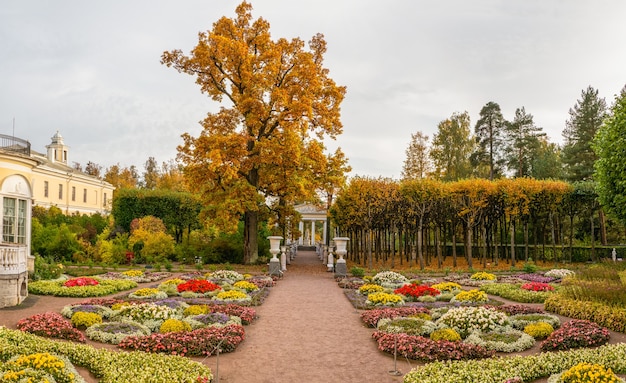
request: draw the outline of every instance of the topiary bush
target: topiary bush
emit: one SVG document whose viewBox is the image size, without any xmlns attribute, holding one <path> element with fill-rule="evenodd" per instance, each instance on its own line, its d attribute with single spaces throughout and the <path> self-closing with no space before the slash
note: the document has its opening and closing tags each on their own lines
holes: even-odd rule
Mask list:
<svg viewBox="0 0 626 383">
<path fill-rule="evenodd" d="M 461 340 L 461 337 L 458 332 L 457 333 L 454 329 L 448 328 L 442 328 L 444 329 L 440 329 L 436 330 L 430 334 L 430 339 L 434 341 L 444 340 L 447 341 L 452 341 L 452 342 Z"/>
</svg>

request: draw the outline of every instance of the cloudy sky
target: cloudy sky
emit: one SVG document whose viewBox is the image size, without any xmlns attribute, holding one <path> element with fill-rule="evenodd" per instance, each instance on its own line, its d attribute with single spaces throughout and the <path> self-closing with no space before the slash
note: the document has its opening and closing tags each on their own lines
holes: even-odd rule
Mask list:
<svg viewBox="0 0 626 383">
<path fill-rule="evenodd" d="M 562 142 L 561 134 L 570 109 L 588 85 L 595 87 L 610 105 L 626 81 L 626 1 L 620 0 L 456 0 L 314 0 L 251 0 L 254 18 L 262 17 L 270 23 L 273 37 L 310 39 L 315 33 L 324 33 L 328 46 L 325 63 L 336 83 L 348 87 L 342 107 L 343 134 L 328 148 L 341 147 L 353 168 L 352 175 L 399 178 L 411 134 L 420 130 L 432 138 L 438 123 L 456 112 L 469 111 L 473 128 L 481 107 L 491 100 L 500 104 L 505 118 L 512 118 L 516 108 L 524 106 L 554 142 Z M 180 49 L 188 53 L 197 43 L 197 32 L 209 30 L 221 16 L 233 17 L 240 1 L 224 0 L 106 0 L 6 0 L 0 7 L 0 132 L 29 140 L 33 149 L 43 153 L 57 129 L 70 147 L 70 162 L 94 162 L 105 168 L 117 163 L 123 166 L 136 165 L 141 172 L 148 157 L 153 157 L 160 163 L 174 158 L 183 133 L 199 134 L 199 121 L 217 106 L 200 91 L 193 78 L 159 64 L 164 50 Z"/>
</svg>

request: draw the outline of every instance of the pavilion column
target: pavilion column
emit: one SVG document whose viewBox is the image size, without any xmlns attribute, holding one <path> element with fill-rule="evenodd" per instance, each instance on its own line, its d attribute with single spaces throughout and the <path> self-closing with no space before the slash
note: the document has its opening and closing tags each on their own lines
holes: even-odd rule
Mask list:
<svg viewBox="0 0 626 383">
<path fill-rule="evenodd" d="M 311 227 L 310 242 L 312 242 L 308 245 L 314 245 L 315 243 L 315 224 L 316 222 L 317 221 L 313 220 L 311 222 Z"/>
<path fill-rule="evenodd" d="M 326 244 L 327 233 L 327 220 L 324 220 L 323 223 L 322 241 L 323 244 Z"/>
<path fill-rule="evenodd" d="M 298 239 L 298 243 L 299 245 L 303 245 L 304 237 L 305 233 L 304 232 L 304 222 L 301 220 L 299 223 L 299 228 L 300 236 Z"/>
</svg>

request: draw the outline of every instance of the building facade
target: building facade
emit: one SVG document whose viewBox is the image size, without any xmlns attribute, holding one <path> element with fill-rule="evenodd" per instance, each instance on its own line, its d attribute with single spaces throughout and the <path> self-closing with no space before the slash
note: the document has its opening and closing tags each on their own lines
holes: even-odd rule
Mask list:
<svg viewBox="0 0 626 383">
<path fill-rule="evenodd" d="M 2 236 L 0 236 L 0 307 L 19 304 L 27 295 L 28 270 L 34 267 L 30 249 L 32 206 L 50 207 L 55 205 L 66 214 L 105 214 L 109 212 L 114 187 L 106 182 L 79 171 L 68 165 L 69 150 L 58 131 L 52 138 L 51 144 L 47 146 L 46 154 L 36 152 L 31 150 L 29 142 L 12 136 L 0 135 L 0 214 L 2 214 Z"/>
</svg>

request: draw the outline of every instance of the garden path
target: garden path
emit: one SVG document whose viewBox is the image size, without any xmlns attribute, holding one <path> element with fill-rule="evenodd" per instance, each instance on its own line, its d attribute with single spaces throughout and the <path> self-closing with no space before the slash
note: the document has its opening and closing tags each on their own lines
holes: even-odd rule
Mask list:
<svg viewBox="0 0 626 383">
<path fill-rule="evenodd" d="M 299 251 L 284 275 L 262 305 L 256 308 L 259 317 L 252 325 L 246 326 L 246 340 L 232 353 L 219 355 L 219 369 L 218 358 L 213 356 L 204 361 L 213 371 L 220 382 L 272 383 L 295 382 L 325 383 L 330 382 L 372 382 L 381 383 L 402 381 L 402 377 L 393 375 L 388 372 L 395 369 L 393 357 L 378 351 L 376 343 L 370 338 L 373 330 L 364 326 L 360 318 L 360 313 L 355 310 L 334 279 L 333 273 L 329 273 L 313 251 Z M 404 374 L 411 370 L 406 361 L 398 359 L 397 368 Z"/>
</svg>

